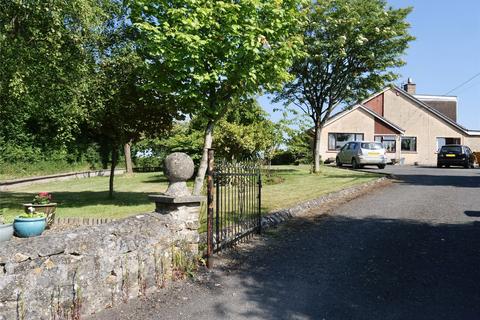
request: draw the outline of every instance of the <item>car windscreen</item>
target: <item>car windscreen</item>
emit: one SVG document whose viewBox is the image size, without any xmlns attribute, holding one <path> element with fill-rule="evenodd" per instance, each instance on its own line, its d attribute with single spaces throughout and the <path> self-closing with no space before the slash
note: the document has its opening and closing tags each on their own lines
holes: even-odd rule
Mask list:
<svg viewBox="0 0 480 320">
<path fill-rule="evenodd" d="M 383 145 L 380 143 L 361 143 L 361 147 L 362 149 L 377 150 L 383 149 Z"/>
<path fill-rule="evenodd" d="M 441 149 L 441 153 L 451 153 L 460 154 L 462 153 L 462 149 L 461 146 L 443 146 Z"/>
</svg>

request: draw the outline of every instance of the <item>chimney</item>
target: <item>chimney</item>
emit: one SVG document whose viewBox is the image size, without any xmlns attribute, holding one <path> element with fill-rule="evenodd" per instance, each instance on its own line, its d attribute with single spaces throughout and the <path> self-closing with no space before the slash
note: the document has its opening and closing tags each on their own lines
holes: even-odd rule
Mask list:
<svg viewBox="0 0 480 320">
<path fill-rule="evenodd" d="M 412 95 L 416 94 L 416 84 L 414 83 L 413 82 L 412 78 L 408 78 L 407 82 L 403 87 L 404 91 Z"/>
</svg>

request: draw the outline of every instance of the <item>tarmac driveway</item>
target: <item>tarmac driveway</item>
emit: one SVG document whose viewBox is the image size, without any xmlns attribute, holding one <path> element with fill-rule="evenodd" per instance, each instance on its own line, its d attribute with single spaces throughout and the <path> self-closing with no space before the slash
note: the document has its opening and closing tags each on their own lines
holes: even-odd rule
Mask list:
<svg viewBox="0 0 480 320">
<path fill-rule="evenodd" d="M 211 273 L 200 275 L 199 280 L 180 285 L 170 291 L 100 314 L 96 319 L 397 319 L 480 319 L 480 169 L 441 169 L 409 167 L 387 167 L 386 171 L 394 174 L 401 180 L 388 187 L 378 189 L 369 194 L 333 209 L 329 214 L 293 221 L 279 231 L 257 241 L 256 246 L 238 254 L 243 258 L 235 268 L 219 268 Z"/>
</svg>

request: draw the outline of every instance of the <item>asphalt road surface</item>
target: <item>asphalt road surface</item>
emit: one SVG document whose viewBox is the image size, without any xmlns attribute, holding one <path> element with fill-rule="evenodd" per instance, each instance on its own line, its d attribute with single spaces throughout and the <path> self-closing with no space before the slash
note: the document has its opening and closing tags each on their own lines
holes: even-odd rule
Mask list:
<svg viewBox="0 0 480 320">
<path fill-rule="evenodd" d="M 480 169 L 448 169 L 401 167 L 387 167 L 386 171 L 396 175 L 399 181 L 335 208 L 326 215 L 318 215 L 293 221 L 241 250 L 231 267 L 219 267 L 212 272 L 201 272 L 196 280 L 180 284 L 169 290 L 99 314 L 92 319 L 380 319 L 480 319 Z"/>
</svg>

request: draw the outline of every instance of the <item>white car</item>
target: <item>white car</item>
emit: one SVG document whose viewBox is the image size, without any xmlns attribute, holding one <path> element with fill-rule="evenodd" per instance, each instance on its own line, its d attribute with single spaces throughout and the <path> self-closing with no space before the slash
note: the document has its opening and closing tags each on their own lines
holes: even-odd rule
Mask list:
<svg viewBox="0 0 480 320">
<path fill-rule="evenodd" d="M 337 155 L 336 160 L 336 165 L 340 167 L 344 164 L 351 164 L 354 170 L 355 169 L 362 167 L 365 165 L 376 165 L 380 169 L 384 169 L 387 163 L 386 151 L 384 147 L 381 143 L 376 142 L 362 141 L 357 142 L 349 142 L 342 147 Z"/>
</svg>

